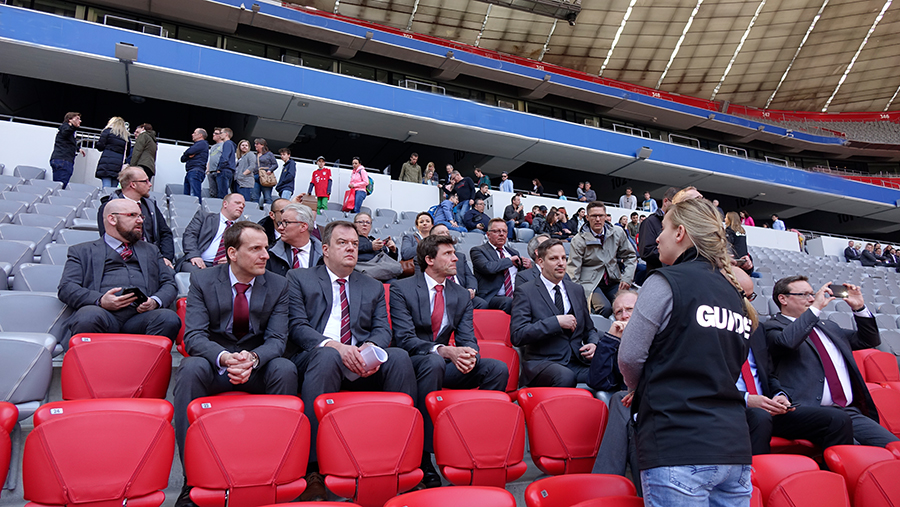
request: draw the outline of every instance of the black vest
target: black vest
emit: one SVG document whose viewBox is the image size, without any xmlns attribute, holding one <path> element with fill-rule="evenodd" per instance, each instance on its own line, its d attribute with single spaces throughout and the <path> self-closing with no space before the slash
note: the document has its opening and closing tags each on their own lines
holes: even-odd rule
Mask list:
<svg viewBox="0 0 900 507">
<path fill-rule="evenodd" d="M 718 464 L 719 465 L 751 464 L 751 448 L 744 401 L 735 384 L 749 350 L 750 320 L 744 314 L 740 295 L 726 278 L 692 248 L 683 254 L 673 266 L 661 268 L 655 272 L 665 278 L 673 293 L 672 314 L 666 327 L 658 331 L 652 342 L 636 392 L 633 407 L 637 412 L 636 444 L 640 470 L 669 466 Z"/>
</svg>

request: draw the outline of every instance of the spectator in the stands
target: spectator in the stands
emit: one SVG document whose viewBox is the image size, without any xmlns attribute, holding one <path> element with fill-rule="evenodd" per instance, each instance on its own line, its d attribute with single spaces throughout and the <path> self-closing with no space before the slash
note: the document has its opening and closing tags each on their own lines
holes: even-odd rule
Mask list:
<svg viewBox="0 0 900 507">
<path fill-rule="evenodd" d="M 351 189 L 355 191 L 355 199 L 353 212 L 358 213 L 367 195 L 367 187 L 369 183 L 369 178 L 365 168 L 362 164 L 359 157 L 353 157 L 352 164 L 353 168 L 348 186 Z M 362 261 L 366 259 L 358 259 Z"/>
<path fill-rule="evenodd" d="M 583 202 L 587 202 L 589 203 L 597 200 L 597 196 L 595 191 L 591 189 L 591 183 L 588 181 L 584 181 L 584 194 L 579 200 Z"/>
<path fill-rule="evenodd" d="M 262 138 L 255 138 L 254 143 L 258 159 L 258 170 L 273 173 L 278 167 L 277 161 L 274 155 L 269 148 L 266 139 Z M 266 186 L 262 186 L 259 182 L 259 172 L 255 177 L 254 196 L 260 210 L 264 209 L 264 204 L 271 204 L 273 201 L 272 191 L 274 187 Z"/>
<path fill-rule="evenodd" d="M 584 182 L 579 181 L 578 184 L 576 191 L 576 196 L 577 200 L 581 201 L 584 196 L 585 191 L 584 188 Z"/>
<path fill-rule="evenodd" d="M 504 171 L 501 174 L 501 182 L 499 187 L 500 191 L 512 193 L 514 192 L 513 182 L 509 178 L 508 173 Z"/>
<path fill-rule="evenodd" d="M 191 195 L 197 197 L 202 204 L 202 196 L 201 185 L 206 173 L 207 165 L 209 154 L 209 145 L 206 140 L 208 135 L 206 130 L 202 128 L 196 128 L 192 134 L 192 139 L 194 144 L 185 151 L 181 158 L 181 162 L 185 163 L 184 195 Z"/>
<path fill-rule="evenodd" d="M 663 265 L 659 260 L 659 254 L 656 240 L 662 230 L 662 221 L 666 212 L 671 205 L 678 190 L 671 186 L 666 192 L 663 198 L 661 207 L 654 213 L 641 223 L 638 236 L 639 241 L 638 246 L 638 253 L 641 259 L 645 261 L 648 275 L 654 270 L 659 268 Z"/>
<path fill-rule="evenodd" d="M 433 162 L 429 162 L 427 166 L 422 184 L 433 186 L 438 186 L 439 184 L 437 179 Z"/>
<path fill-rule="evenodd" d="M 94 176 L 101 180 L 102 187 L 117 187 L 119 173 L 125 164 L 127 151 L 130 144 L 130 135 L 124 120 L 120 117 L 111 117 L 94 146 L 101 153 Z"/>
<path fill-rule="evenodd" d="M 536 232 L 534 234 L 549 233 L 546 221 L 546 215 L 548 212 L 547 206 L 539 205 L 533 208 L 532 213 L 532 229 Z"/>
<path fill-rule="evenodd" d="M 245 200 L 241 194 L 233 193 L 225 196 L 220 211 L 216 213 L 208 212 L 201 208 L 194 216 L 182 235 L 183 248 L 185 255 L 180 261 L 179 272 L 191 272 L 227 262 L 224 238 L 224 232 L 242 217 L 245 204 Z"/>
<path fill-rule="evenodd" d="M 898 251 L 891 246 L 886 246 L 884 255 L 885 261 L 888 265 L 891 265 L 895 267 L 900 266 L 900 257 L 895 253 Z"/>
<path fill-rule="evenodd" d="M 53 176 L 53 181 L 57 181 L 62 183 L 63 189 L 65 189 L 73 173 L 75 156 L 81 151 L 82 155 L 85 156 L 83 150 L 79 150 L 75 136 L 76 129 L 81 126 L 81 114 L 78 112 L 68 112 L 59 128 L 55 138 L 53 150 L 50 159 L 50 164 Z"/>
<path fill-rule="evenodd" d="M 586 211 L 583 207 L 578 209 L 576 213 L 569 221 L 567 227 L 569 229 L 574 233 L 572 234 L 578 234 L 581 230 L 586 224 Z"/>
<path fill-rule="evenodd" d="M 532 191 L 530 193 L 533 195 L 541 196 L 544 192 L 544 188 L 539 179 L 535 178 L 532 181 L 533 187 Z"/>
<path fill-rule="evenodd" d="M 880 265 L 874 253 L 874 245 L 871 243 L 867 243 L 864 250 L 860 253 L 860 257 L 859 259 L 862 265 L 866 267 L 872 267 Z"/>
<path fill-rule="evenodd" d="M 453 210 L 459 201 L 457 194 L 451 193 L 435 210 L 434 223 L 447 225 L 448 229 L 460 232 L 466 232 L 465 228 L 459 225 L 455 218 Z"/>
<path fill-rule="evenodd" d="M 486 201 L 490 195 L 490 188 L 488 183 L 482 183 L 479 186 L 479 190 L 475 194 L 475 200 L 480 199 Z"/>
<path fill-rule="evenodd" d="M 489 177 L 483 173 L 483 171 L 477 167 L 474 169 L 474 173 L 477 179 L 475 182 L 477 187 L 481 187 L 486 184 L 489 188 L 491 184 Z"/>
<path fill-rule="evenodd" d="M 218 198 L 218 188 L 217 183 L 219 171 L 218 166 L 222 151 L 223 146 L 221 133 L 222 127 L 216 127 L 213 132 L 213 143 L 210 147 L 207 159 L 207 163 L 206 172 L 208 176 L 209 194 L 211 198 Z"/>
<path fill-rule="evenodd" d="M 880 247 L 876 247 L 874 251 L 875 256 L 877 260 L 882 264 L 879 265 L 886 267 L 897 267 L 896 263 L 892 262 L 889 253 L 884 252 L 889 252 L 890 246 L 886 246 L 883 252 Z"/>
<path fill-rule="evenodd" d="M 495 218 L 490 221 L 487 236 L 488 242 L 474 247 L 469 252 L 471 257 L 473 270 L 478 282 L 478 296 L 485 300 L 491 309 L 500 309 L 511 314 L 513 296 L 515 288 L 514 281 L 517 270 L 531 268 L 531 260 L 527 258 L 520 258 L 519 253 L 507 244 L 508 234 L 505 222 L 501 219 Z"/>
<path fill-rule="evenodd" d="M 310 235 L 310 231 L 315 225 L 315 213 L 307 206 L 300 204 L 292 203 L 285 206 L 281 213 L 281 219 L 277 225 L 281 237 L 269 250 L 270 254 L 266 266 L 268 270 L 285 277 L 290 269 L 302 269 L 314 267 L 322 257 L 322 245 L 318 239 Z"/>
<path fill-rule="evenodd" d="M 548 214 L 546 225 L 547 231 L 551 236 L 552 238 L 566 241 L 573 235 L 572 231 L 567 228 L 567 225 L 562 215 L 559 210 L 551 210 Z"/>
<path fill-rule="evenodd" d="M 155 174 L 155 165 L 157 153 L 157 148 L 156 133 L 152 128 L 151 124 L 147 123 L 143 123 L 136 128 L 135 133 L 135 142 L 130 161 L 131 165 L 142 167 L 149 178 L 153 178 Z"/>
<path fill-rule="evenodd" d="M 844 256 L 846 261 L 849 262 L 853 260 L 859 260 L 860 256 L 860 252 L 855 246 L 854 241 L 850 240 L 847 247 L 844 251 Z"/>
<path fill-rule="evenodd" d="M 478 282 L 472 270 L 470 261 L 465 253 L 457 250 L 457 274 L 450 277 L 451 280 L 467 289 L 473 304 L 473 309 L 488 309 L 488 306 L 484 299 L 476 296 L 478 288 Z M 438 224 L 433 227 L 431 231 L 431 235 L 450 235 L 449 230 L 444 224 Z"/>
<path fill-rule="evenodd" d="M 627 232 L 628 220 L 628 216 L 626 215 L 621 215 L 618 220 L 617 225 Z"/>
<path fill-rule="evenodd" d="M 519 286 L 540 276 L 541 272 L 541 268 L 537 263 L 537 255 L 536 251 L 538 246 L 545 241 L 551 239 L 550 234 L 536 234 L 527 244 L 526 251 L 532 262 L 532 267 L 524 270 L 518 270 L 515 279 L 515 285 Z M 564 278 L 570 279 L 567 274 Z"/>
<path fill-rule="evenodd" d="M 738 213 L 731 211 L 726 214 L 724 222 L 725 224 L 726 239 L 728 240 L 730 247 L 729 253 L 731 258 L 731 264 L 740 268 L 752 276 L 753 272 L 753 263 L 748 251 L 746 232 L 741 224 Z"/>
<path fill-rule="evenodd" d="M 279 196 L 286 199 L 290 199 L 294 192 L 294 182 L 296 175 L 296 167 L 295 163 L 291 158 L 291 150 L 285 146 L 278 151 L 283 163 L 281 175 L 275 190 Z"/>
<path fill-rule="evenodd" d="M 418 154 L 414 152 L 410 155 L 409 161 L 403 163 L 398 180 L 415 183 L 420 183 L 422 180 L 422 174 L 421 167 L 417 164 Z"/>
<path fill-rule="evenodd" d="M 724 220 L 725 214 L 723 210 L 720 206 L 719 202 L 717 199 L 713 199 L 711 202 L 716 209 L 722 219 Z"/>
<path fill-rule="evenodd" d="M 740 216 L 742 225 L 747 226 L 755 226 L 755 223 L 753 219 L 750 215 L 746 210 L 742 210 L 739 212 Z"/>
<path fill-rule="evenodd" d="M 786 230 L 784 222 L 781 220 L 779 218 L 776 214 L 772 214 L 771 218 L 772 220 L 772 224 L 771 226 L 773 230 L 778 230 L 782 231 Z"/>
<path fill-rule="evenodd" d="M 322 214 L 327 208 L 328 201 L 332 190 L 332 184 L 333 182 L 330 169 L 326 167 L 324 156 L 319 156 L 316 161 L 317 168 L 312 174 L 307 194 L 301 194 L 301 199 L 303 195 L 314 194 L 317 200 L 317 206 L 316 208 L 317 214 Z"/>
<path fill-rule="evenodd" d="M 421 240 L 429 236 L 434 224 L 432 216 L 426 211 L 417 214 L 415 220 L 415 230 L 404 232 L 401 240 L 400 259 L 403 260 L 416 259 L 418 245 Z"/>
<path fill-rule="evenodd" d="M 221 130 L 220 138 L 222 142 L 221 154 L 216 168 L 217 172 L 217 184 L 218 193 L 217 197 L 223 198 L 230 193 L 236 166 L 236 145 L 231 139 L 233 135 L 233 131 L 226 127 Z M 259 153 L 259 145 L 257 149 Z"/>
<path fill-rule="evenodd" d="M 398 258 L 398 250 L 392 238 L 389 235 L 386 240 L 378 239 L 370 235 L 372 228 L 372 218 L 367 212 L 358 212 L 354 219 L 354 224 L 359 235 L 358 262 L 364 262 L 372 260 L 379 252 L 383 252 L 395 260 Z"/>
<path fill-rule="evenodd" d="M 639 216 L 638 212 L 633 212 L 630 216 L 630 220 L 627 225 L 626 229 L 629 235 L 632 240 L 637 241 L 638 236 L 640 227 Z"/>
<path fill-rule="evenodd" d="M 277 229 L 277 223 L 282 219 L 281 214 L 284 209 L 291 202 L 286 199 L 278 198 L 273 201 L 269 211 L 268 215 L 259 221 L 258 222 L 264 229 L 267 235 L 269 248 L 280 238 L 280 233 Z"/>
<path fill-rule="evenodd" d="M 515 238 L 515 228 L 530 228 L 530 224 L 525 220 L 525 216 L 523 213 L 523 207 L 521 203 L 521 197 L 519 194 L 515 194 L 511 199 L 511 204 L 506 206 L 503 217 L 507 224 L 509 239 L 512 240 Z"/>
<path fill-rule="evenodd" d="M 238 143 L 236 152 L 237 162 L 235 174 L 235 182 L 239 193 L 244 196 L 246 202 L 252 202 L 254 187 L 254 176 L 258 170 L 256 153 L 251 152 L 250 144 L 248 140 L 244 139 Z"/>
<path fill-rule="evenodd" d="M 650 213 L 655 213 L 658 208 L 656 201 L 651 196 L 649 191 L 644 191 L 644 200 L 642 204 L 642 211 Z"/>
<path fill-rule="evenodd" d="M 633 210 L 637 209 L 637 200 L 636 196 L 632 195 L 632 187 L 627 187 L 624 195 L 620 196 L 619 203 L 619 207 L 621 208 Z"/>
<path fill-rule="evenodd" d="M 457 194 L 459 201 L 456 211 L 456 219 L 458 223 L 462 224 L 467 213 L 474 204 L 475 194 L 476 192 L 474 183 L 471 178 L 462 176 L 459 171 L 454 170 L 451 174 L 452 191 Z"/>
<path fill-rule="evenodd" d="M 482 234 L 486 234 L 490 217 L 484 213 L 485 203 L 483 199 L 475 199 L 475 203 L 472 209 L 467 212 L 463 223 L 469 232 L 478 232 Z"/>
<path fill-rule="evenodd" d="M 563 189 L 559 189 L 557 193 L 559 201 L 560 200 L 566 201 L 567 199 L 567 198 L 564 194 L 564 193 Z"/>
</svg>

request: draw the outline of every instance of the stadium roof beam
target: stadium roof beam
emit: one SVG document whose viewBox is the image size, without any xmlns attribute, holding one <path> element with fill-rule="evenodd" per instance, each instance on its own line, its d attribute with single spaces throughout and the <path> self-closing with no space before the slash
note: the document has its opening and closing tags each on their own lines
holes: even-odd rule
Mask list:
<svg viewBox="0 0 900 507">
<path fill-rule="evenodd" d="M 775 89 L 766 102 L 764 109 L 767 109 L 774 99 L 780 88 L 794 64 L 800 52 L 806 43 L 811 33 L 820 19 L 824 10 L 828 4 L 830 0 L 824 0 L 823 3 L 811 22 L 791 60 L 784 72 Z"/>
<path fill-rule="evenodd" d="M 547 38 L 544 45 L 543 44 L 542 50 L 539 56 L 538 61 L 542 61 L 547 51 L 548 51 L 551 38 L 557 26 L 559 20 L 555 19 L 548 34 Z"/>
<path fill-rule="evenodd" d="M 666 65 L 664 70 L 659 79 L 654 89 L 659 89 L 678 53 L 682 44 L 686 37 L 703 1 L 704 0 L 698 0 L 697 3 L 691 13 L 688 20 L 683 29 L 682 33 L 675 46 Z"/>
<path fill-rule="evenodd" d="M 607 66 L 624 30 L 625 27 L 632 13 L 634 7 L 638 0 L 631 0 L 628 6 L 610 47 L 598 73 L 598 77 L 602 75 Z"/>
<path fill-rule="evenodd" d="M 743 34 L 737 47 L 736 48 L 732 57 L 727 65 L 725 70 L 719 82 L 714 89 L 712 94 L 710 100 L 714 100 L 725 81 L 735 62 L 759 15 L 766 3 L 766 0 L 761 0 L 755 12 Z"/>
<path fill-rule="evenodd" d="M 415 0 L 408 22 L 406 29 L 408 31 L 412 30 L 412 26 L 419 4 L 419 0 Z"/>
<path fill-rule="evenodd" d="M 481 39 L 484 33 L 491 12 L 492 6 L 491 4 L 488 4 L 483 21 L 482 25 L 476 38 L 473 45 L 476 47 L 479 47 Z"/>
<path fill-rule="evenodd" d="M 486 3 L 503 6 L 508 8 L 567 21 L 569 24 L 574 26 L 576 18 L 581 9 L 581 0 L 478 0 Z"/>
</svg>

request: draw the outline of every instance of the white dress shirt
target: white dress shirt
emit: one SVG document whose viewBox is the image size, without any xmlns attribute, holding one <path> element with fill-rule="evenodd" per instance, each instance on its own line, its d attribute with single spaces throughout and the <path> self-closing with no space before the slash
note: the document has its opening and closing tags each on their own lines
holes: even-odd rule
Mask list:
<svg viewBox="0 0 900 507">
<path fill-rule="evenodd" d="M 216 234 L 208 247 L 201 254 L 201 259 L 208 264 L 213 262 L 218 251 L 219 246 L 226 227 L 226 221 L 230 221 L 220 213 L 219 216 L 219 225 Z"/>
<path fill-rule="evenodd" d="M 507 270 L 510 275 L 511 285 L 514 292 L 515 289 L 515 279 L 518 270 L 514 264 L 512 267 Z M 506 244 L 502 247 L 504 258 L 509 258 L 513 256 L 510 251 L 506 249 Z M 504 284 L 501 284 L 500 288 L 496 294 L 502 296 L 506 297 L 506 293 Z M 491 247 L 496 255 L 500 258 L 500 255 L 498 251 L 498 248 L 491 245 Z"/>
<path fill-rule="evenodd" d="M 229 275 L 232 291 L 232 302 L 237 295 L 237 291 L 235 284 L 240 283 L 233 273 L 231 266 L 229 266 Z M 218 374 L 222 375 L 226 372 L 227 368 L 221 366 L 221 356 L 228 351 L 224 350 L 217 355 L 216 365 L 219 365 Z M 249 305 L 252 289 L 255 282 L 255 276 L 249 283 L 250 286 L 244 293 L 248 303 L 248 312 L 249 310 Z M 232 332 L 233 324 L 233 306 L 232 311 L 229 315 L 225 330 L 227 332 Z M 252 332 L 252 324 L 248 320 L 248 334 Z"/>
<path fill-rule="evenodd" d="M 564 313 L 568 314 L 571 309 L 571 304 L 565 287 L 562 282 L 555 284 L 549 280 L 541 272 L 540 278 L 548 292 L 551 300 L 555 302 L 555 287 L 559 285 L 564 306 Z"/>
<path fill-rule="evenodd" d="M 324 346 L 329 340 L 341 342 L 341 312 L 340 285 L 336 282 L 340 278 L 332 272 L 326 267 L 327 272 L 331 281 L 332 293 L 332 307 L 325 327 L 322 334 L 326 339 L 320 342 L 319 347 Z M 349 275 L 344 286 L 345 293 L 349 304 L 351 296 L 349 289 Z M 357 345 L 356 338 L 351 334 L 351 345 Z"/>
</svg>

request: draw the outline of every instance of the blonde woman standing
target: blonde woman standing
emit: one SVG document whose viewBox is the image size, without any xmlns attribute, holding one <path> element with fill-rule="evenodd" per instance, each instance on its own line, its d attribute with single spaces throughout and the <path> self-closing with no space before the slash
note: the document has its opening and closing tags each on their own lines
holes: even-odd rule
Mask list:
<svg viewBox="0 0 900 507">
<path fill-rule="evenodd" d="M 130 146 L 128 129 L 122 117 L 111 117 L 94 147 L 101 153 L 94 176 L 102 181 L 102 187 L 118 187 L 118 174 L 125 163 L 127 153 Z"/>
</svg>

